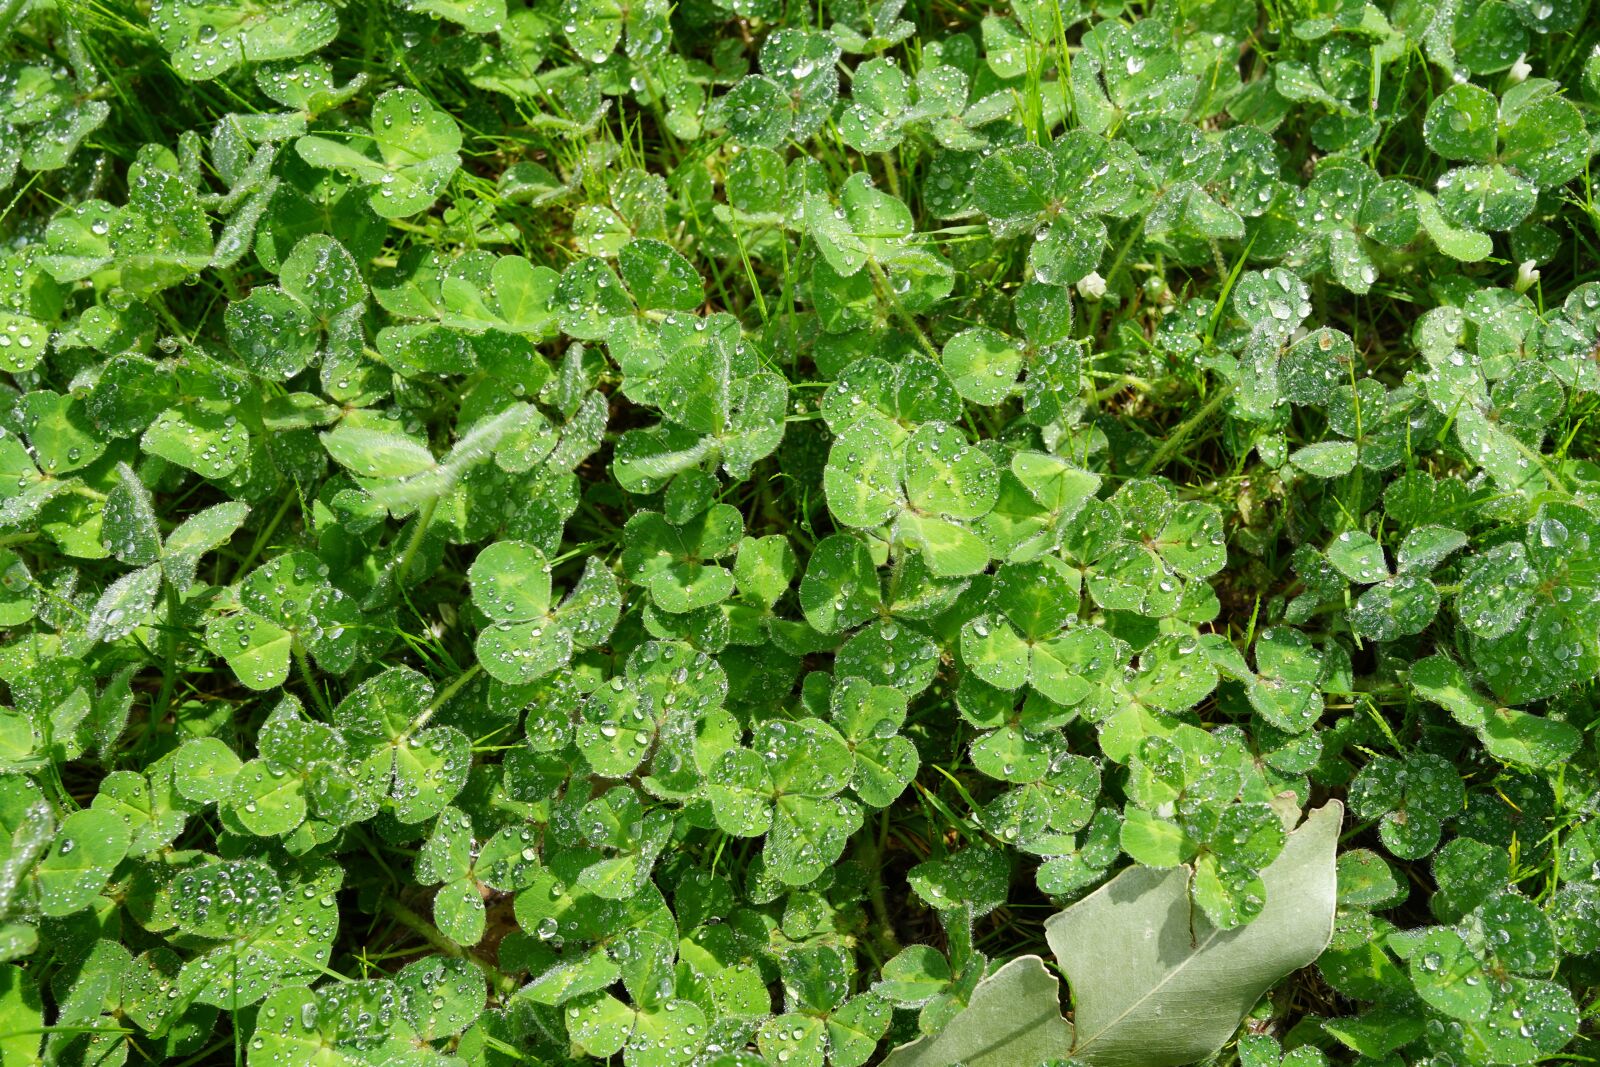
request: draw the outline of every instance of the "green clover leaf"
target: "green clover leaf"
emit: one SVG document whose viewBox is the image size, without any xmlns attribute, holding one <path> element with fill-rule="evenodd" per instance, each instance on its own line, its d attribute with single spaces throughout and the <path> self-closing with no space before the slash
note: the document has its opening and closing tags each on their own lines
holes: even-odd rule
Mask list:
<svg viewBox="0 0 1600 1067">
<path fill-rule="evenodd" d="M 425 210 L 435 202 L 457 170 L 462 139 L 457 122 L 415 90 L 403 88 L 387 91 L 373 104 L 370 132 L 339 140 L 313 133 L 296 141 L 296 152 L 310 165 L 347 174 L 370 189 L 368 202 L 374 212 L 384 218 L 403 218 Z"/>
</svg>

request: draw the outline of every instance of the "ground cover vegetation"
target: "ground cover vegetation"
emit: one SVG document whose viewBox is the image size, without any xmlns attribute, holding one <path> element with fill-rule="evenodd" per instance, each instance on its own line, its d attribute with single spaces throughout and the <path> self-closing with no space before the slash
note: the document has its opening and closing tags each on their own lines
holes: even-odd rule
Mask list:
<svg viewBox="0 0 1600 1067">
<path fill-rule="evenodd" d="M 46 1064 L 931 1067 L 1587 1064 L 1600 1055 L 1600 705 L 1600 216 L 1590 179 L 1600 126 L 1600 59 L 1588 0 L 996 0 L 535 0 L 0 0 L 0 1064 Z"/>
</svg>

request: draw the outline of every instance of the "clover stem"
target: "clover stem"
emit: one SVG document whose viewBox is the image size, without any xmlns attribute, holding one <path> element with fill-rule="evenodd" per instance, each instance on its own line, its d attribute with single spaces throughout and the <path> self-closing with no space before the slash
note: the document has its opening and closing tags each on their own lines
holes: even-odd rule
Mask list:
<svg viewBox="0 0 1600 1067">
<path fill-rule="evenodd" d="M 1109 379 L 1112 383 L 1093 392 L 1093 398 L 1096 404 L 1117 395 L 1131 388 L 1138 392 L 1149 392 L 1153 387 L 1149 381 L 1138 376 L 1127 374 L 1117 374 L 1092 370 L 1085 373 L 1088 377 Z"/>
<path fill-rule="evenodd" d="M 430 921 L 392 897 L 386 896 L 381 903 L 381 909 L 403 926 L 419 936 L 434 949 L 447 955 L 467 961 L 480 970 L 493 990 L 503 998 L 516 989 L 516 980 L 509 975 L 502 975 L 495 967 L 453 942 L 439 931 Z"/>
<path fill-rule="evenodd" d="M 475 678 L 482 668 L 480 663 L 474 662 L 472 666 L 465 671 L 440 692 L 435 698 L 421 713 L 397 742 L 410 736 L 423 728 L 437 711 Z"/>
<path fill-rule="evenodd" d="M 1114 282 L 1136 239 L 1143 233 L 1145 217 L 1141 216 L 1134 220 L 1127 235 L 1117 251 L 1107 272 L 1104 276 L 1108 293 L 1112 290 Z M 1096 302 L 1088 333 L 1090 340 L 1098 334 L 1099 323 L 1103 302 Z"/>
<path fill-rule="evenodd" d="M 411 536 L 396 567 L 396 584 L 403 584 L 413 559 L 419 549 L 427 529 L 431 523 L 438 505 L 439 498 L 436 496 L 427 501 L 420 510 Z"/>
<path fill-rule="evenodd" d="M 332 720 L 332 710 L 315 677 L 309 656 L 298 634 L 292 639 L 292 653 L 305 686 L 310 693 L 313 703 L 325 720 Z"/>
<path fill-rule="evenodd" d="M 1190 435 L 1199 427 L 1212 419 L 1222 404 L 1233 391 L 1233 383 L 1225 383 L 1216 389 L 1202 407 L 1170 432 L 1161 446 L 1141 468 L 1140 475 L 1149 475 L 1166 463 L 1184 444 Z"/>
<path fill-rule="evenodd" d="M 589 554 L 596 549 L 606 546 L 609 542 L 596 540 L 582 543 L 574 546 L 549 560 L 549 565 L 553 568 L 569 560 Z M 615 531 L 614 523 L 611 528 Z"/>
<path fill-rule="evenodd" d="M 191 340 L 188 332 L 166 304 L 164 299 L 158 297 L 150 300 L 147 305 L 153 309 L 157 314 L 171 329 L 173 334 L 187 343 Z"/>
<path fill-rule="evenodd" d="M 597 523 L 602 529 L 615 534 L 621 534 L 621 529 L 594 506 L 592 502 L 583 498 L 580 502 L 580 509 Z"/>
<path fill-rule="evenodd" d="M 867 263 L 880 293 L 891 305 L 902 322 L 913 334 L 927 355 L 937 363 L 940 359 L 940 355 L 925 332 L 905 308 L 894 291 L 886 274 L 874 258 L 868 257 Z"/>
<path fill-rule="evenodd" d="M 738 248 L 742 265 L 763 326 L 768 325 L 770 321 L 768 309 L 760 287 L 759 279 L 750 260 L 744 240 L 739 228 L 735 226 L 730 228 Z"/>
<path fill-rule="evenodd" d="M 888 913 L 882 877 L 883 853 L 888 831 L 888 809 L 884 809 L 881 814 L 878 836 L 865 835 L 857 852 L 858 860 L 868 871 L 867 884 L 868 900 L 877 929 L 874 938 L 878 951 L 886 958 L 890 958 L 899 952 L 900 946 L 894 932 Z"/>
<path fill-rule="evenodd" d="M 267 546 L 294 498 L 293 494 L 285 493 L 277 510 L 255 539 L 250 550 L 236 571 L 235 580 L 248 572 L 262 551 Z"/>
<path fill-rule="evenodd" d="M 164 718 L 170 706 L 177 679 L 176 661 L 178 637 L 176 619 L 179 608 L 179 598 L 175 587 L 170 580 L 164 582 L 166 595 L 166 617 L 163 638 L 163 670 L 161 687 L 157 699 L 152 719 L 157 722 Z"/>
<path fill-rule="evenodd" d="M 886 180 L 890 193 L 897 199 L 901 198 L 900 186 L 895 159 L 892 152 L 883 152 L 881 156 Z"/>
</svg>

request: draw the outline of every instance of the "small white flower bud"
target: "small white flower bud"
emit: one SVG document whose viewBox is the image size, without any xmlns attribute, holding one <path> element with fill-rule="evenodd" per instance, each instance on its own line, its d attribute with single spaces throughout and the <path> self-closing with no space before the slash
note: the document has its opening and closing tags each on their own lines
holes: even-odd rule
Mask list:
<svg viewBox="0 0 1600 1067">
<path fill-rule="evenodd" d="M 1524 292 L 1539 280 L 1540 273 L 1534 260 L 1529 260 L 1521 263 L 1518 268 L 1517 277 L 1513 287 L 1519 293 Z"/>
</svg>

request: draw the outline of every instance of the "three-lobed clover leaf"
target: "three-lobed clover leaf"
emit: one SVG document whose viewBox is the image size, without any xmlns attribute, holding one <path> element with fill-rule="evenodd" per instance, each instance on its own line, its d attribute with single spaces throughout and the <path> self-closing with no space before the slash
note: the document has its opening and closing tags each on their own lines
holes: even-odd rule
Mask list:
<svg viewBox="0 0 1600 1067">
<path fill-rule="evenodd" d="M 369 189 L 368 202 L 374 212 L 384 218 L 403 218 L 428 209 L 436 200 L 459 168 L 462 137 L 457 122 L 415 89 L 401 88 L 386 92 L 373 104 L 370 132 L 335 139 L 317 133 L 305 136 L 296 141 L 296 152 L 310 165 L 349 174 Z"/>
<path fill-rule="evenodd" d="M 876 188 L 867 173 L 853 173 L 840 188 L 837 206 L 831 197 L 818 191 L 805 196 L 802 215 L 805 231 L 814 239 L 826 265 L 841 278 L 851 278 L 866 270 L 878 284 L 886 281 L 891 289 L 904 294 L 903 302 L 923 303 L 922 288 L 927 286 L 933 299 L 950 291 L 952 268 L 930 248 L 928 242 L 916 234 L 914 218 L 902 199 Z"/>
<path fill-rule="evenodd" d="M 760 350 L 743 340 L 736 322 L 724 313 L 702 319 L 670 312 L 658 327 L 642 324 L 636 330 L 617 328 L 607 336 L 612 353 L 627 374 L 625 389 L 632 398 L 658 406 L 664 420 L 654 427 L 626 432 L 618 443 L 612 469 L 619 482 L 632 493 L 659 491 L 674 475 L 719 462 L 730 477 L 746 478 L 752 465 L 775 450 L 783 440 L 788 390 L 787 380 L 764 366 Z M 644 295 L 639 299 L 691 304 L 687 293 L 672 297 L 661 288 L 668 280 L 644 276 L 645 265 L 638 263 L 629 284 Z M 655 254 L 673 251 L 664 245 Z"/>
<path fill-rule="evenodd" d="M 974 617 L 961 628 L 962 659 L 976 677 L 998 688 L 1012 690 L 1027 685 L 1053 703 L 1071 707 L 1088 693 L 1088 685 L 1073 671 L 1075 636 L 1062 630 L 1076 613 L 1079 576 L 1066 565 L 1050 556 L 1027 563 L 1005 564 L 996 571 L 989 598 L 989 612 Z"/>
<path fill-rule="evenodd" d="M 88 84 L 99 80 L 80 51 L 75 57 L 76 79 L 64 71 L 14 59 L 0 76 L 0 133 L 0 189 L 10 186 L 19 168 L 37 172 L 65 169 L 84 142 L 111 117 L 110 103 L 85 90 L 100 87 Z"/>
<path fill-rule="evenodd" d="M 890 151 L 902 143 L 909 133 L 924 129 L 946 147 L 977 147 L 981 142 L 961 121 L 968 102 L 969 78 L 961 68 L 945 64 L 923 66 L 910 79 L 891 58 L 876 57 L 863 62 L 853 73 L 849 106 L 840 117 L 840 135 L 845 142 L 863 153 Z M 892 0 L 879 6 L 879 12 L 886 11 L 900 0 Z"/>
<path fill-rule="evenodd" d="M 504 826 L 479 845 L 470 816 L 453 806 L 443 808 L 417 857 L 416 874 L 419 883 L 427 885 L 442 884 L 433 898 L 433 918 L 440 931 L 458 944 L 469 947 L 481 940 L 486 929 L 485 889 L 507 893 L 527 887 L 542 870 L 537 839 L 530 827 Z"/>
<path fill-rule="evenodd" d="M 311 655 L 323 669 L 339 674 L 353 666 L 360 649 L 359 631 L 363 624 L 361 611 L 352 598 L 328 581 L 328 566 L 310 553 L 294 550 L 258 566 L 239 583 L 236 610 L 216 612 L 206 623 L 205 643 L 212 652 L 226 660 L 244 684 L 260 692 L 280 685 L 287 675 L 292 652 Z"/>
<path fill-rule="evenodd" d="M 575 737 L 578 748 L 596 772 L 609 778 L 626 778 L 651 756 L 647 786 L 655 795 L 681 797 L 695 792 L 710 765 L 737 741 L 738 722 L 722 707 L 728 691 L 727 673 L 714 658 L 675 642 L 648 642 L 639 646 L 628 658 L 625 671 L 590 693 L 579 708 Z"/>
<path fill-rule="evenodd" d="M 622 600 L 613 573 L 598 560 L 591 557 L 577 582 L 559 604 L 553 603 L 550 567 L 538 546 L 520 541 L 500 541 L 479 552 L 468 573 L 474 603 L 488 617 L 489 623 L 479 634 L 476 645 L 480 663 L 489 675 L 505 683 L 522 684 L 534 681 L 567 664 L 577 650 L 594 647 L 604 641 L 615 627 Z"/>
<path fill-rule="evenodd" d="M 1063 286 L 1075 284 L 1096 270 L 1108 240 L 1103 216 L 1125 216 L 1148 177 L 1138 155 L 1122 143 L 1106 140 L 1085 130 L 1072 130 L 1046 148 L 1033 145 L 1010 145 L 986 157 L 973 177 L 973 198 L 999 237 L 1031 232 L 1034 239 L 1027 252 L 1031 278 L 1039 282 Z"/>
<path fill-rule="evenodd" d="M 791 139 L 804 139 L 817 130 L 828 116 L 838 95 L 839 76 L 836 68 L 841 48 L 829 34 L 788 27 L 771 34 L 762 45 L 760 57 L 761 74 L 742 77 L 729 93 L 719 101 L 730 134 L 741 144 L 776 148 Z"/>
<path fill-rule="evenodd" d="M 1420 227 L 1415 191 L 1404 180 L 1384 179 L 1363 163 L 1334 156 L 1322 160 L 1307 187 L 1295 198 L 1295 221 L 1300 232 L 1289 261 L 1326 271 L 1338 284 L 1356 294 L 1369 292 L 1380 276 L 1374 257 L 1383 255 L 1386 249 L 1404 247 L 1412 241 Z"/>
<path fill-rule="evenodd" d="M 813 880 L 837 860 L 850 836 L 861 823 L 860 806 L 838 795 L 852 782 L 855 763 L 849 743 L 832 727 L 815 718 L 791 722 L 770 719 L 753 729 L 748 747 L 736 747 L 723 754 L 707 775 L 705 788 L 719 827 L 731 834 L 748 837 L 766 835 L 764 850 L 768 870 L 784 884 L 803 885 Z"/>
<path fill-rule="evenodd" d="M 161 44 L 170 53 L 173 69 L 191 81 L 209 81 L 227 73 L 242 64 L 296 58 L 320 50 L 336 36 L 340 27 L 334 7 L 316 0 L 261 0 L 239 5 L 215 3 L 210 0 L 156 0 L 150 10 L 150 21 Z"/>
<path fill-rule="evenodd" d="M 1262 718 L 1272 725 L 1291 734 L 1302 733 L 1313 726 L 1323 712 L 1324 702 L 1319 683 L 1323 678 L 1325 667 L 1323 656 L 1301 632 L 1284 627 L 1274 627 L 1262 632 L 1255 645 L 1256 673 L 1246 681 L 1250 704 Z"/>
<path fill-rule="evenodd" d="M 1462 783 L 1454 766 L 1439 756 L 1415 753 L 1402 759 L 1379 755 L 1367 763 L 1350 787 L 1351 811 L 1362 818 L 1379 819 L 1379 835 L 1388 850 L 1400 859 L 1415 859 L 1427 855 L 1437 847 L 1444 822 L 1459 814 L 1465 799 Z"/>
<path fill-rule="evenodd" d="M 1435 654 L 1415 664 L 1410 671 L 1410 683 L 1419 694 L 1449 711 L 1456 721 L 1476 734 L 1487 751 L 1496 758 L 1512 764 L 1534 767 L 1556 766 L 1568 759 L 1581 745 L 1581 736 L 1576 727 L 1569 723 L 1500 705 L 1478 693 L 1460 666 L 1443 654 Z"/>
<path fill-rule="evenodd" d="M 273 709 L 259 731 L 258 755 L 232 769 L 225 782 L 207 791 L 216 793 L 224 813 L 250 834 L 265 837 L 286 836 L 300 830 L 310 816 L 322 822 L 338 825 L 372 817 L 378 811 L 380 782 L 350 758 L 346 737 L 337 728 L 307 719 L 298 701 L 288 697 Z M 180 776 L 188 765 L 181 749 L 176 765 Z M 189 796 L 181 776 L 178 791 Z"/>
<path fill-rule="evenodd" d="M 845 678 L 835 687 L 830 698 L 830 716 L 854 755 L 854 772 L 849 783 L 857 798 L 870 808 L 884 808 L 894 802 L 916 776 L 920 758 L 913 743 L 897 731 L 904 725 L 907 707 L 906 697 L 900 690 L 857 678 Z"/>
<path fill-rule="evenodd" d="M 573 1023 L 569 1032 L 575 1044 L 591 1056 L 610 1057 L 626 1049 L 628 1067 L 673 1067 L 692 1062 L 693 1050 L 699 1047 L 706 1020 L 700 1008 L 690 1001 L 671 1000 L 646 1008 L 631 1007 L 602 991 L 580 999 L 572 1007 Z"/>
<path fill-rule="evenodd" d="M 1481 1062 L 1525 1063 L 1564 1045 L 1577 1013 L 1567 990 L 1542 978 L 1530 977 L 1555 951 L 1555 938 L 1542 913 L 1514 891 L 1502 891 L 1490 896 L 1458 927 L 1431 927 L 1389 942 L 1407 959 L 1412 988 L 1431 1011 L 1452 1022 L 1434 1038 L 1442 1051 L 1470 1055 Z"/>
<path fill-rule="evenodd" d="M 376 798 L 402 823 L 418 823 L 439 813 L 465 785 L 472 761 L 470 741 L 458 728 L 428 723 L 437 707 L 433 685 L 416 671 L 394 666 L 363 682 L 333 709 L 333 718 L 349 745 L 351 759 L 360 767 L 351 802 L 360 803 L 362 789 L 375 791 Z"/>
<path fill-rule="evenodd" d="M 1221 569 L 1227 557 L 1219 516 L 1214 505 L 1196 501 L 1178 502 L 1161 482 L 1140 479 L 1126 483 L 1112 499 L 1087 508 L 1073 507 L 1074 521 L 1068 529 L 1064 555 L 1083 567 L 1085 588 L 1100 607 L 1158 618 L 1203 605 L 1191 598 L 1204 595 L 1202 580 Z M 1079 489 L 1091 484 L 1058 460 L 1054 473 L 1057 488 L 1076 495 Z"/>
<path fill-rule="evenodd" d="M 638 793 L 632 787 L 620 786 L 609 790 L 584 806 L 579 818 L 589 844 L 601 850 L 603 856 L 580 872 L 578 884 L 605 899 L 627 899 L 638 893 L 649 880 L 673 830 L 674 816 L 666 809 L 654 807 L 647 811 Z"/>
<path fill-rule="evenodd" d="M 964 432 L 944 422 L 929 422 L 902 436 L 873 417 L 863 417 L 835 440 L 823 478 L 830 510 L 843 525 L 865 528 L 892 524 L 894 540 L 918 550 L 935 576 L 952 577 L 975 573 L 989 564 L 989 551 L 983 540 L 967 524 L 983 518 L 993 506 L 999 494 L 999 472 L 987 454 L 969 444 Z"/>
<path fill-rule="evenodd" d="M 131 834 L 127 852 L 132 856 L 141 856 L 170 846 L 184 828 L 194 808 L 176 788 L 176 768 L 172 760 L 162 759 L 143 774 L 133 771 L 117 771 L 107 775 L 93 801 L 92 809 L 114 813 L 123 819 Z"/>
<path fill-rule="evenodd" d="M 147 296 L 186 280 L 210 264 L 214 252 L 213 231 L 196 189 L 182 174 L 170 152 L 163 150 L 143 151 L 128 172 L 128 202 L 110 220 L 108 242 L 123 287 L 136 295 Z"/>
<path fill-rule="evenodd" d="M 1466 543 L 1465 535 L 1445 527 L 1427 527 L 1412 531 L 1399 548 L 1397 571 L 1391 575 L 1385 551 L 1372 536 L 1360 531 L 1341 531 L 1328 547 L 1327 558 L 1335 570 L 1352 584 L 1367 585 L 1351 611 L 1349 620 L 1358 633 L 1375 640 L 1390 640 L 1422 632 L 1434 618 L 1442 601 L 1439 592 L 1427 575 L 1436 565 Z"/>
<path fill-rule="evenodd" d="M 1192 727 L 1180 725 L 1170 735 L 1151 737 L 1139 745 L 1130 764 L 1130 804 L 1125 811 L 1120 835 L 1123 849 L 1137 861 L 1153 868 L 1193 864 L 1193 899 L 1214 925 L 1224 929 L 1239 926 L 1258 916 L 1265 903 L 1265 890 L 1259 874 L 1280 853 L 1287 836 L 1282 820 L 1242 762 L 1239 751 Z"/>
<path fill-rule="evenodd" d="M 1499 102 L 1488 91 L 1468 82 L 1452 85 L 1432 100 L 1424 120 L 1424 135 L 1430 147 L 1445 158 L 1511 168 L 1540 189 L 1568 181 L 1582 165 L 1580 151 L 1571 141 L 1581 128 L 1581 118 L 1575 105 L 1558 95 L 1556 84 L 1542 79 L 1530 79 L 1507 89 Z M 1485 177 L 1495 172 L 1481 167 Z"/>
<path fill-rule="evenodd" d="M 975 676 L 965 679 L 957 692 L 957 702 L 963 717 L 986 732 L 974 739 L 970 749 L 974 766 L 990 777 L 1013 783 L 1034 783 L 1046 780 L 1066 754 L 1066 742 L 1058 728 L 1077 716 L 1076 709 L 1057 704 L 1031 691 L 1018 704 L 1018 695 L 976 680 Z M 1057 652 L 1068 663 L 1084 649 L 1081 641 L 1068 640 L 1061 643 Z"/>
<path fill-rule="evenodd" d="M 1087 37 L 1083 49 L 1084 63 L 1072 67 L 1073 103 L 1081 115 L 1083 126 L 1102 133 L 1118 121 L 1183 113 L 1191 106 L 1199 88 L 1196 78 L 1184 70 L 1182 62 L 1163 29 L 1154 21 L 1141 21 L 1131 25 L 1109 22 L 1097 25 Z"/>
<path fill-rule="evenodd" d="M 1592 674 L 1600 663 L 1600 646 L 1596 642 L 1600 560 L 1593 545 L 1600 540 L 1600 525 L 1591 513 L 1571 503 L 1545 503 L 1527 525 L 1522 541 L 1505 541 L 1484 552 L 1470 556 L 1462 568 L 1462 587 L 1455 604 L 1462 624 L 1470 633 L 1471 658 L 1493 690 L 1510 705 L 1548 696 Z"/>
<path fill-rule="evenodd" d="M 743 533 L 741 517 L 735 508 L 718 502 L 681 524 L 670 523 L 662 513 L 643 511 L 630 518 L 625 531 L 626 543 L 621 565 L 632 581 L 648 591 L 654 604 L 665 612 L 683 613 L 715 605 L 734 593 L 734 573 L 715 562 L 735 552 Z"/>
<path fill-rule="evenodd" d="M 646 882 L 638 892 L 617 900 L 600 896 L 578 883 L 582 873 L 597 857 L 593 850 L 579 849 L 551 855 L 549 866 L 537 871 L 515 899 L 515 915 L 520 928 L 540 945 L 530 958 L 532 981 L 518 993 L 536 1004 L 559 1005 L 579 1002 L 614 984 L 628 967 L 628 974 L 650 974 L 661 962 L 670 962 L 671 947 L 678 933 L 672 913 L 654 882 Z"/>
<path fill-rule="evenodd" d="M 232 349 L 262 377 L 292 378 L 318 356 L 324 336 L 328 345 L 361 345 L 360 317 L 365 307 L 367 288 L 355 258 L 335 239 L 315 233 L 299 242 L 280 267 L 280 286 L 255 288 L 245 300 L 230 303 L 225 320 Z"/>
</svg>

